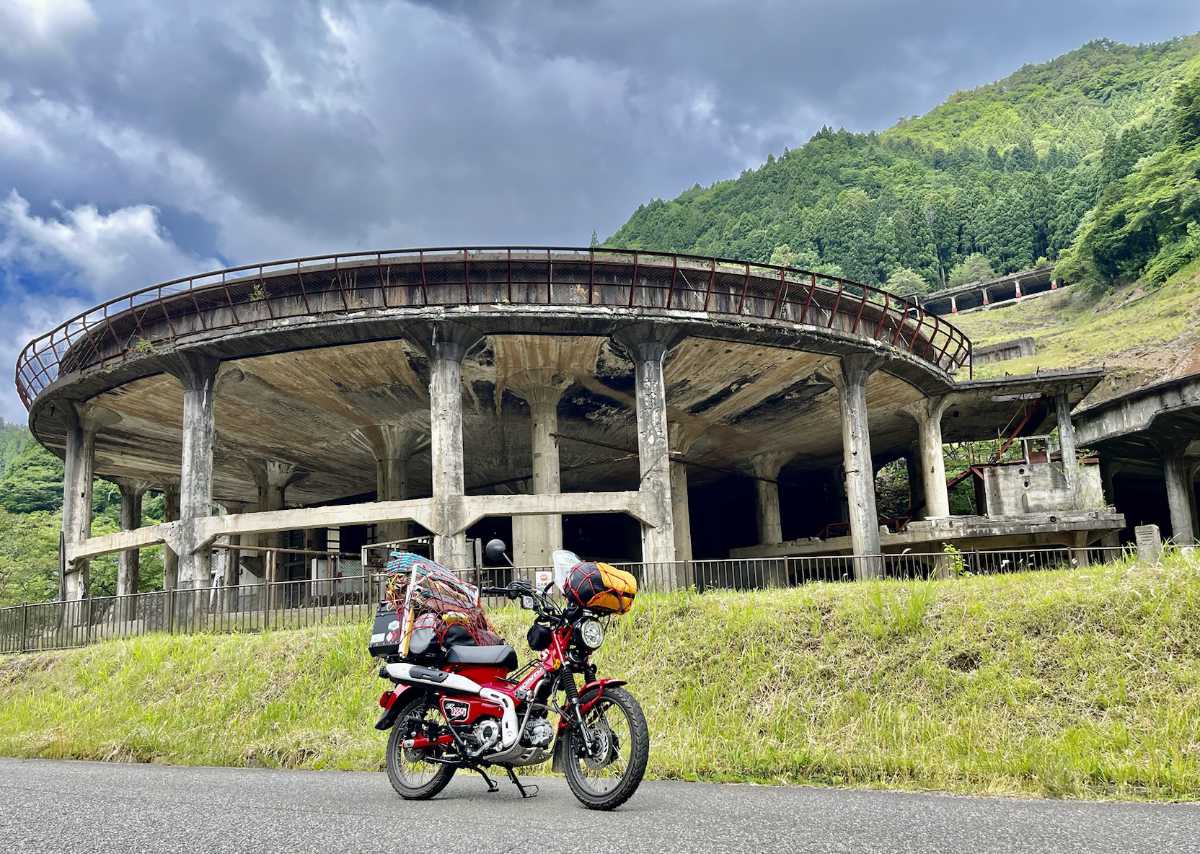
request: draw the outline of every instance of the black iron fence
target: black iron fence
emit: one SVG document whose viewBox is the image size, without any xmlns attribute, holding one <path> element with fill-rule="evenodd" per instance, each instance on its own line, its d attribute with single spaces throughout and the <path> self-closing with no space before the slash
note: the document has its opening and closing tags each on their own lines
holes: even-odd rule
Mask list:
<svg viewBox="0 0 1200 854">
<path fill-rule="evenodd" d="M 384 581 L 381 575 L 354 576 L 186 589 L 27 604 L 0 608 L 0 653 L 16 653 L 77 647 L 100 641 L 160 632 L 180 634 L 250 632 L 371 619 L 383 595 Z M 889 554 L 866 556 L 815 556 L 620 564 L 637 578 L 642 592 L 668 592 L 692 588 L 703 591 L 767 589 L 871 579 L 932 579 L 1073 568 L 1131 558 L 1134 551 L 1124 547 L 1060 548 Z M 462 571 L 463 577 L 479 586 L 502 586 L 517 578 L 541 587 L 553 580 L 550 567 L 494 567 Z"/>
</svg>

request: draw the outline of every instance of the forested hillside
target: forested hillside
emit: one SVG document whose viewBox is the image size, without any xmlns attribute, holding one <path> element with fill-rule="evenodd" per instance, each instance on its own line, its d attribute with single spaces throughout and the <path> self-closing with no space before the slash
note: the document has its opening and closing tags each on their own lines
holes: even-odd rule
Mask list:
<svg viewBox="0 0 1200 854">
<path fill-rule="evenodd" d="M 703 189 L 697 185 L 672 201 L 655 200 L 643 206 L 607 241 L 607 245 L 695 252 L 798 265 L 912 293 L 1031 266 L 1042 259 L 1060 259 L 1060 275 L 1102 286 L 1141 277 L 1160 283 L 1200 252 L 1200 236 L 1187 225 L 1197 219 L 1200 169 L 1200 35 L 1139 47 L 1099 40 L 1046 64 L 1026 67 L 998 83 L 955 95 L 923 117 L 907 119 L 881 133 L 862 134 L 824 128 L 803 146 L 768 159 L 762 167 Z"/>
<path fill-rule="evenodd" d="M 25 601 L 41 601 L 57 597 L 58 588 L 58 547 L 61 513 L 63 469 L 62 461 L 39 445 L 24 426 L 0 422 L 0 606 Z M 112 483 L 97 479 L 93 487 L 94 533 L 114 532 L 119 526 L 119 492 Z M 112 594 L 115 590 L 115 559 L 105 558 L 93 562 L 91 573 L 92 591 L 98 595 Z M 155 589 L 161 585 L 161 560 L 151 552 L 143 553 L 141 575 L 142 589 Z M 162 499 L 147 497 L 143 511 L 149 519 L 161 520 Z"/>
</svg>

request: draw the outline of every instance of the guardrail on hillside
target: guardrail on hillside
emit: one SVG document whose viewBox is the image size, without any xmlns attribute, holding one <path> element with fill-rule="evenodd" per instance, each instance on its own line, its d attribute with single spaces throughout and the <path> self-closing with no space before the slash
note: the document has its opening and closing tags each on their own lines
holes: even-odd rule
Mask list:
<svg viewBox="0 0 1200 854">
<path fill-rule="evenodd" d="M 154 592 L 27 604 L 0 608 L 0 654 L 51 650 L 152 633 L 225 633 L 300 628 L 330 622 L 361 621 L 373 616 L 384 591 L 383 575 L 368 575 Z M 779 589 L 817 582 L 847 582 L 870 572 L 887 579 L 912 580 L 1073 568 L 1127 558 L 1134 553 L 1125 547 L 1094 547 L 1085 549 L 1049 548 L 1019 550 L 889 554 L 870 556 L 823 556 L 620 564 L 635 575 L 643 592 L 669 592 L 693 587 L 699 591 Z M 548 567 L 492 567 L 462 571 L 463 577 L 478 585 L 500 586 L 519 578 L 534 584 Z"/>
</svg>

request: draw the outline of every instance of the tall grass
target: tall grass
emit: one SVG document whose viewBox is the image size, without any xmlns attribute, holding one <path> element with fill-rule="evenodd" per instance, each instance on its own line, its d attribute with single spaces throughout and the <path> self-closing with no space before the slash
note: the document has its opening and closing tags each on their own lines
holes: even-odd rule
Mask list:
<svg viewBox="0 0 1200 854">
<path fill-rule="evenodd" d="M 657 778 L 830 784 L 1143 799 L 1196 799 L 1200 786 L 1200 567 L 1179 556 L 1160 567 L 1112 566 L 1070 571 L 944 581 L 817 585 L 781 592 L 648 595 L 613 626 L 600 658 L 603 672 L 628 679 L 647 712 L 653 739 L 650 774 Z M 371 770 L 380 766 L 384 738 L 372 728 L 382 683 L 365 651 L 366 625 L 329 625 L 307 630 L 236 636 L 152 636 L 67 652 L 0 659 L 0 752 L 7 755 Z M 494 616 L 508 638 L 522 640 L 529 614 L 505 608 Z"/>
</svg>

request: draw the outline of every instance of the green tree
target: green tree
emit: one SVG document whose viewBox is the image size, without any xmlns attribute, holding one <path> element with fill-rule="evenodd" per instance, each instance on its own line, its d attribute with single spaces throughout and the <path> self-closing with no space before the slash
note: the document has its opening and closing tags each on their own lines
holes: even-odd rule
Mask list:
<svg viewBox="0 0 1200 854">
<path fill-rule="evenodd" d="M 886 283 L 886 289 L 895 294 L 902 296 L 926 293 L 929 289 L 928 284 L 920 274 L 906 267 L 901 266 L 894 269 L 889 276 Z"/>
<path fill-rule="evenodd" d="M 949 275 L 948 284 L 952 287 L 977 281 L 981 281 L 996 277 L 995 273 L 988 258 L 984 255 L 979 253 L 973 253 L 954 266 Z"/>
</svg>

